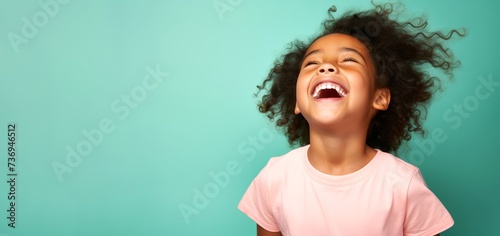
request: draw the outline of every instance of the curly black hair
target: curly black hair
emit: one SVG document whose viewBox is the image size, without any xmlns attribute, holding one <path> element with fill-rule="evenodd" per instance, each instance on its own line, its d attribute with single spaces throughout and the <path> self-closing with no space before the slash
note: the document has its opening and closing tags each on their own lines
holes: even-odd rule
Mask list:
<svg viewBox="0 0 500 236">
<path fill-rule="evenodd" d="M 257 96 L 262 90 L 266 91 L 258 104 L 259 111 L 266 114 L 268 118 L 284 131 L 290 145 L 298 144 L 303 146 L 310 143 L 309 124 L 301 114 L 296 115 L 294 111 L 296 99 L 296 85 L 301 63 L 308 48 L 314 41 L 323 36 L 334 33 L 340 33 L 355 37 L 367 47 L 372 58 L 375 69 L 376 87 L 381 88 L 388 88 L 391 93 L 391 101 L 387 110 L 378 112 L 372 119 L 367 135 L 366 145 L 387 152 L 396 151 L 404 140 L 409 141 L 413 132 L 423 135 L 424 131 L 421 120 L 425 119 L 429 102 L 433 94 L 440 88 L 439 77 L 430 75 L 426 70 L 432 67 L 441 70 L 448 79 L 453 79 L 452 70 L 457 67 L 459 63 L 448 48 L 443 45 L 444 41 L 449 40 L 454 34 L 462 37 L 466 35 L 466 31 L 453 29 L 446 34 L 439 31 L 430 31 L 426 28 L 429 22 L 423 17 L 419 17 L 403 22 L 398 22 L 399 13 L 395 13 L 393 4 L 378 5 L 372 2 L 373 9 L 360 12 L 348 11 L 336 20 L 332 15 L 337 9 L 333 6 L 328 11 L 330 17 L 322 23 L 322 29 L 318 36 L 311 39 L 307 43 L 299 40 L 292 42 L 283 56 L 276 60 L 267 77 L 258 88 Z"/>
</svg>

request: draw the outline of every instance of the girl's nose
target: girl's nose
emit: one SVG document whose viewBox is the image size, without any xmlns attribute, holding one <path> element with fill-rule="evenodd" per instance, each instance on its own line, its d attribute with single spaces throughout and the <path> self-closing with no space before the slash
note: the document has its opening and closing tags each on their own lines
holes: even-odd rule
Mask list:
<svg viewBox="0 0 500 236">
<path fill-rule="evenodd" d="M 331 73 L 335 73 L 337 70 L 334 66 L 328 63 L 324 63 L 326 64 L 321 65 L 318 69 L 317 73 L 323 75 L 329 74 Z"/>
</svg>

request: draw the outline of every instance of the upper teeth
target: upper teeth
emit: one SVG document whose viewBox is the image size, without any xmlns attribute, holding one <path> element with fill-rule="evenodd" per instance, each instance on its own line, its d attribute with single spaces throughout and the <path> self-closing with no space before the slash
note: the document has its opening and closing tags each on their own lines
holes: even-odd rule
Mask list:
<svg viewBox="0 0 500 236">
<path fill-rule="evenodd" d="M 325 82 L 318 85 L 315 89 L 313 96 L 313 98 L 317 98 L 319 96 L 319 92 L 324 89 L 334 89 L 343 97 L 345 97 L 347 93 L 342 87 L 337 84 L 329 82 Z"/>
</svg>

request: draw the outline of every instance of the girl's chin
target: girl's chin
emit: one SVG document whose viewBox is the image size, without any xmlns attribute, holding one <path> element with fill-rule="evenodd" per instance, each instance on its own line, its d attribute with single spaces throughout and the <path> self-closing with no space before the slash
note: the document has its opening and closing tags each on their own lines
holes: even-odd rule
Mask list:
<svg viewBox="0 0 500 236">
<path fill-rule="evenodd" d="M 308 119 L 309 127 L 314 126 L 322 128 L 326 128 L 331 127 L 333 128 L 338 125 L 341 124 L 341 118 L 337 116 L 333 116 L 329 116 L 310 117 L 312 118 Z"/>
</svg>

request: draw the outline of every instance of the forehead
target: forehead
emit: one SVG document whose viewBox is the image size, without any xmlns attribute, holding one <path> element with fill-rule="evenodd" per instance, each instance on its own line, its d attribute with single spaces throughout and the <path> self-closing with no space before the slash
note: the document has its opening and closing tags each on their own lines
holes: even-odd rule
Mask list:
<svg viewBox="0 0 500 236">
<path fill-rule="evenodd" d="M 333 34 L 329 34 L 321 37 L 315 40 L 309 47 L 306 54 L 314 50 L 324 50 L 328 51 L 343 48 L 349 48 L 354 49 L 364 55 L 369 56 L 369 52 L 367 48 L 364 44 L 354 37 L 346 34 L 335 33 Z"/>
</svg>

